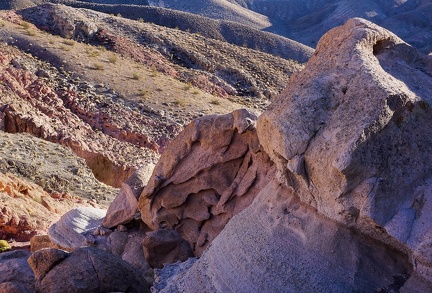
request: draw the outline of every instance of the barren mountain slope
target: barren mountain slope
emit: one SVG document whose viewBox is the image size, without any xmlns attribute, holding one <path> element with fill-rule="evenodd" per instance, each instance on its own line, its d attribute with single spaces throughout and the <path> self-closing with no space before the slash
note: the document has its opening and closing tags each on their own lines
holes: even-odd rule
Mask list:
<svg viewBox="0 0 432 293">
<path fill-rule="evenodd" d="M 432 28 L 431 24 L 432 6 L 431 0 L 385 1 L 378 1 L 332 0 L 328 1 L 320 0 L 229 0 L 181 1 L 169 0 L 167 1 L 150 1 L 150 5 L 169 8 L 215 19 L 232 21 L 264 31 L 271 32 L 294 40 L 308 46 L 315 47 L 320 37 L 327 31 L 353 17 L 362 17 L 382 26 L 394 32 L 409 43 L 427 53 L 432 51 Z M 105 2 L 96 0 L 87 0 L 82 2 L 73 0 L 42 0 L 90 8 L 113 13 L 124 13 L 126 17 L 139 18 L 141 14 L 150 21 L 163 25 L 175 22 L 174 26 L 194 31 L 193 16 L 182 16 L 188 24 L 177 22 L 171 17 L 156 20 L 153 13 L 168 15 L 165 9 L 152 11 L 149 16 L 150 7 L 145 7 L 147 1 L 131 0 Z M 131 4 L 138 4 L 135 11 L 131 11 Z M 235 42 L 235 38 L 224 37 L 226 40 Z M 249 47 L 251 42 L 242 40 Z M 122 5 L 103 5 L 108 3 L 120 4 Z M 177 19 L 182 15 L 175 12 Z M 14 0 L 17 2 L 21 2 L 26 0 Z M 215 31 L 214 27 L 209 31 Z M 219 30 L 223 35 L 223 30 Z"/>
<path fill-rule="evenodd" d="M 311 48 L 297 42 L 278 35 L 259 30 L 249 26 L 236 22 L 222 20 L 218 20 L 190 13 L 170 9 L 140 5 L 116 4 L 102 4 L 98 1 L 52 0 L 44 0 L 45 2 L 60 3 L 79 8 L 86 8 L 111 14 L 118 15 L 128 18 L 137 20 L 139 19 L 162 26 L 179 29 L 185 31 L 199 34 L 205 37 L 223 41 L 240 46 L 254 49 L 287 59 L 293 59 L 302 62 L 306 62 L 313 52 Z M 121 1 L 121 3 L 130 3 L 127 1 Z"/>
<path fill-rule="evenodd" d="M 189 1 L 163 0 L 164 1 L 155 0 L 153 1 L 149 1 L 151 6 L 157 6 L 188 12 L 212 18 L 221 19 L 238 22 L 242 24 L 250 26 L 257 29 L 264 29 L 272 25 L 268 18 L 268 17 L 245 8 L 239 5 L 223 0 L 193 0 Z"/>
<path fill-rule="evenodd" d="M 2 0 L 0 4 L 0 10 L 20 9 L 22 9 L 34 6 L 39 4 L 42 3 L 43 0 Z"/>
<path fill-rule="evenodd" d="M 43 28 L 50 28 L 50 31 L 69 37 L 84 38 L 79 34 L 89 34 L 83 39 L 98 45 L 102 45 L 124 55 L 128 55 L 144 65 L 152 66 L 166 74 L 183 81 L 199 87 L 202 82 L 213 86 L 208 89 L 202 88 L 210 93 L 222 96 L 232 95 L 249 96 L 261 98 L 265 96 L 269 97 L 268 91 L 275 93 L 280 92 L 290 74 L 302 68 L 295 62 L 286 60 L 253 50 L 232 45 L 219 41 L 205 38 L 199 35 L 172 29 L 165 28 L 151 24 L 130 20 L 84 9 L 76 9 L 62 5 L 54 5 L 51 4 L 25 10 L 20 12 L 25 18 Z M 89 28 L 85 32 L 78 26 L 70 31 L 62 22 L 76 23 L 82 22 Z"/>
<path fill-rule="evenodd" d="M 27 132 L 39 137 L 68 146 L 79 156 L 84 158 L 98 179 L 117 187 L 135 170 L 144 164 L 153 164 L 170 139 L 191 119 L 211 113 L 226 113 L 243 106 L 232 101 L 237 101 L 255 108 L 265 108 L 269 98 L 281 91 L 290 74 L 300 69 L 302 65 L 256 51 L 234 46 L 197 35 L 86 10 L 79 10 L 65 6 L 50 5 L 24 11 L 24 15 L 30 15 L 37 24 L 54 32 L 89 41 L 82 33 L 95 31 L 91 42 L 105 47 L 89 45 L 49 34 L 24 21 L 15 12 L 1 12 L 0 38 L 4 41 L 28 52 L 24 53 L 13 47 L 3 45 L 3 94 L 0 107 L 5 118 L 4 129 L 9 132 Z M 88 25 L 86 29 L 74 27 L 74 21 Z M 252 95 L 248 97 L 237 97 L 236 93 Z M 49 62 L 45 63 L 37 60 L 33 56 Z"/>
<path fill-rule="evenodd" d="M 365 1 L 347 0 L 310 0 L 306 1 L 300 0 L 228 0 L 244 7 L 267 16 L 273 25 L 269 30 L 308 45 L 314 47 L 321 36 L 330 29 L 343 23 L 351 17 L 362 17 L 382 26 L 394 32 L 404 40 L 427 53 L 432 51 L 432 1 L 428 0 L 388 1 L 382 0 L 378 1 L 370 0 Z"/>
</svg>

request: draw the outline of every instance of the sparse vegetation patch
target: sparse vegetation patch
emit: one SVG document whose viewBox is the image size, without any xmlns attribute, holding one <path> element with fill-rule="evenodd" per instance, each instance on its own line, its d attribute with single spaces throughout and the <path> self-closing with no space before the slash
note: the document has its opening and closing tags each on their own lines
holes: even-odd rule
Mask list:
<svg viewBox="0 0 432 293">
<path fill-rule="evenodd" d="M 99 63 L 93 63 L 93 69 L 96 70 L 104 70 L 104 68 L 103 64 Z"/>
</svg>

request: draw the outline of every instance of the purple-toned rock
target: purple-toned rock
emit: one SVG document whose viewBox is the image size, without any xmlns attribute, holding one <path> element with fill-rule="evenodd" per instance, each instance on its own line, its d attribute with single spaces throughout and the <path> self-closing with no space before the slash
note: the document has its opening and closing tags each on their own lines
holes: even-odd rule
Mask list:
<svg viewBox="0 0 432 293">
<path fill-rule="evenodd" d="M 182 238 L 175 230 L 163 229 L 151 232 L 148 232 L 142 243 L 144 247 L 144 256 L 152 268 L 162 268 L 164 264 L 174 263 L 178 261 L 186 261 L 188 258 L 193 256 L 192 250 L 188 242 Z"/>
<path fill-rule="evenodd" d="M 69 253 L 55 249 L 50 249 L 40 250 L 34 253 L 29 259 L 29 263 L 33 270 L 36 276 L 36 283 L 35 287 L 37 292 L 108 292 L 150 292 L 149 287 L 145 280 L 126 262 L 109 252 L 92 247 L 83 247 Z"/>
</svg>

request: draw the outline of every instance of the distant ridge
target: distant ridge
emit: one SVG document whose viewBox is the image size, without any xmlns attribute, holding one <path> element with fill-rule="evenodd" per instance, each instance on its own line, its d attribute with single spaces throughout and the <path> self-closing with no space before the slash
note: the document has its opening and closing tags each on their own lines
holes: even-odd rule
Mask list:
<svg viewBox="0 0 432 293">
<path fill-rule="evenodd" d="M 220 2 L 228 2 L 250 10 L 267 17 L 273 25 L 265 29 L 312 47 L 315 47 L 322 35 L 332 28 L 342 24 L 349 19 L 355 17 L 361 17 L 392 31 L 407 42 L 426 53 L 432 52 L 432 0 L 416 0 L 398 1 L 376 0 L 310 0 L 306 1 L 302 0 L 221 0 L 212 2 L 214 6 L 220 5 Z M 218 18 L 224 18 L 223 14 L 219 17 L 211 13 L 215 8 L 208 6 L 204 9 L 197 8 L 201 15 Z M 171 8 L 182 10 L 179 1 L 165 0 L 163 2 L 178 3 Z"/>
</svg>

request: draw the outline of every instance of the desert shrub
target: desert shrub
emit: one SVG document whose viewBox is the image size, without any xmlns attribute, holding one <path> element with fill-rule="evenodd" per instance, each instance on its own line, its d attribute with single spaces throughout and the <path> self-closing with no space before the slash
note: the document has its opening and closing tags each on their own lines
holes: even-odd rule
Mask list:
<svg viewBox="0 0 432 293">
<path fill-rule="evenodd" d="M 183 107 L 185 106 L 185 101 L 182 99 L 176 99 L 173 103 L 178 106 Z"/>
<path fill-rule="evenodd" d="M 64 51 L 70 51 L 70 48 L 69 47 L 61 46 L 60 45 L 60 49 Z"/>
<path fill-rule="evenodd" d="M 62 43 L 69 46 L 73 46 L 75 45 L 75 41 L 70 39 L 66 39 L 65 41 L 64 39 Z"/>
<path fill-rule="evenodd" d="M 27 29 L 31 28 L 30 27 L 30 23 L 26 22 L 27 21 L 23 21 L 19 24 L 22 28 Z"/>
<path fill-rule="evenodd" d="M 3 252 L 8 250 L 12 248 L 11 247 L 7 241 L 5 240 L 0 240 L 0 252 Z"/>
<path fill-rule="evenodd" d="M 33 30 L 29 28 L 27 29 L 26 30 L 27 35 L 31 36 L 35 36 L 36 34 L 37 33 Z"/>
<path fill-rule="evenodd" d="M 191 89 L 192 88 L 192 84 L 189 82 L 183 87 L 184 91 L 185 89 L 186 91 Z"/>
<path fill-rule="evenodd" d="M 212 99 L 210 102 L 210 104 L 216 105 L 220 105 L 220 101 L 217 99 Z"/>
<path fill-rule="evenodd" d="M 132 75 L 132 78 L 135 80 L 140 80 L 141 78 L 141 77 L 138 73 L 134 72 Z"/>
<path fill-rule="evenodd" d="M 94 63 L 93 65 L 93 69 L 98 70 L 103 70 L 104 68 L 103 64 L 99 63 Z"/>
<path fill-rule="evenodd" d="M 140 90 L 139 92 L 139 96 L 144 99 L 147 99 L 149 96 L 149 92 L 146 90 Z"/>
<path fill-rule="evenodd" d="M 151 71 L 151 75 L 149 76 L 154 77 L 155 77 L 159 75 L 159 73 L 157 69 L 153 64 L 150 69 Z"/>
<path fill-rule="evenodd" d="M 109 62 L 113 64 L 115 64 L 118 60 L 118 56 L 116 55 L 111 55 L 108 59 Z"/>
<path fill-rule="evenodd" d="M 100 55 L 100 52 L 91 50 L 88 50 L 87 53 L 89 57 L 96 57 Z"/>
</svg>

